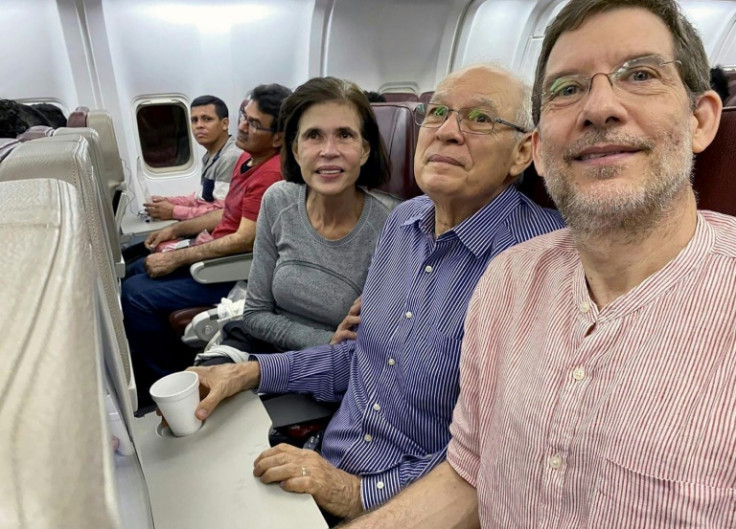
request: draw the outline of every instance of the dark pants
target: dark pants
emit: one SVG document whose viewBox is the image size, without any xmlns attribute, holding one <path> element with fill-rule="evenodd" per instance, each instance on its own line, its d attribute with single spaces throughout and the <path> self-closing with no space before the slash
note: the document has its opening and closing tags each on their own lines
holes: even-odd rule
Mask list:
<svg viewBox="0 0 736 529">
<path fill-rule="evenodd" d="M 148 390 L 151 384 L 163 376 L 186 368 L 191 365 L 195 351 L 185 346 L 171 328 L 168 319 L 170 313 L 176 310 L 198 306 L 217 304 L 222 297 L 226 297 L 235 283 L 201 284 L 192 279 L 188 266 L 180 268 L 168 275 L 153 280 L 146 274 L 142 258 L 127 266 L 127 275 L 123 282 L 121 299 L 126 333 L 129 343 L 139 397 L 139 401 L 145 403 L 149 401 Z"/>
</svg>

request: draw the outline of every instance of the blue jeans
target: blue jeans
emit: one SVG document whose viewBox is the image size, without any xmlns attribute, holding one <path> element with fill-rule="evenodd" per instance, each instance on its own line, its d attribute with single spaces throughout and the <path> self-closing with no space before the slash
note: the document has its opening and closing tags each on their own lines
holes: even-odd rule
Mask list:
<svg viewBox="0 0 736 529">
<path fill-rule="evenodd" d="M 186 347 L 171 329 L 168 318 L 170 313 L 180 309 L 217 304 L 222 297 L 226 297 L 235 283 L 200 284 L 192 279 L 188 266 L 182 267 L 170 274 L 159 278 L 151 279 L 145 271 L 144 259 L 139 259 L 127 267 L 127 275 L 123 282 L 121 299 L 126 333 L 129 343 L 139 397 L 144 402 L 149 402 L 148 391 L 151 384 L 163 376 L 183 369 L 192 364 L 193 352 Z"/>
</svg>

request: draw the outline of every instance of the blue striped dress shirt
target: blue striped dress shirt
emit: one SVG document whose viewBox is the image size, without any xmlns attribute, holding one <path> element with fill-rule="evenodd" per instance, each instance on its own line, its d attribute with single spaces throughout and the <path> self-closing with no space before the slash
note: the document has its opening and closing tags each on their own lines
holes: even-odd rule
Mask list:
<svg viewBox="0 0 736 529">
<path fill-rule="evenodd" d="M 459 391 L 458 370 L 466 307 L 476 284 L 491 258 L 507 248 L 535 236 L 564 227 L 558 212 L 540 208 L 511 186 L 473 215 L 437 238 L 434 232 L 434 205 L 426 195 L 402 203 L 389 217 L 380 236 L 363 291 L 361 323 L 356 339 L 333 346 L 318 346 L 306 350 L 272 355 L 252 355 L 260 362 L 261 376 L 259 391 L 268 393 L 305 392 L 322 401 L 343 401 L 326 430 L 322 446 L 322 456 L 342 470 L 360 476 L 363 508 L 374 509 L 444 460 L 450 436 L 449 426 Z M 329 303 L 329 292 L 325 292 L 325 303 Z"/>
</svg>

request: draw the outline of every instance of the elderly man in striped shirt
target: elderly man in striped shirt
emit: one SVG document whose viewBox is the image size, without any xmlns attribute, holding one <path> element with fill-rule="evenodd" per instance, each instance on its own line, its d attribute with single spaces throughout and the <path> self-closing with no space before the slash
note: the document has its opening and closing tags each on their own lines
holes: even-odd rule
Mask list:
<svg viewBox="0 0 736 529">
<path fill-rule="evenodd" d="M 400 204 L 385 223 L 364 288 L 361 321 L 356 340 L 281 354 L 251 356 L 255 362 L 196 369 L 202 382 L 210 391 L 197 413 L 204 419 L 222 398 L 250 387 L 267 393 L 308 392 L 320 400 L 343 401 L 324 434 L 321 455 L 282 444 L 262 454 L 255 463 L 255 474 L 265 482 L 280 482 L 286 490 L 310 493 L 322 508 L 339 517 L 351 516 L 379 505 L 444 460 L 453 408 L 458 396 L 458 366 L 465 314 L 469 297 L 489 261 L 502 250 L 535 236 L 563 227 L 558 213 L 542 209 L 520 194 L 512 184 L 531 161 L 529 92 L 518 80 L 496 67 L 476 66 L 454 73 L 440 83 L 430 105 L 417 107 L 416 120 L 421 126 L 415 158 L 416 180 L 426 195 Z"/>
<path fill-rule="evenodd" d="M 548 29 L 537 69 L 533 106 L 537 127 L 533 137 L 535 162 L 569 227 L 512 248 L 492 261 L 469 304 L 461 364 L 461 393 L 454 415 L 447 461 L 387 506 L 351 526 L 355 528 L 623 528 L 736 528 L 736 218 L 698 210 L 690 181 L 693 153 L 701 152 L 714 139 L 722 104 L 708 84 L 708 62 L 700 38 L 672 0 L 571 0 Z"/>
</svg>

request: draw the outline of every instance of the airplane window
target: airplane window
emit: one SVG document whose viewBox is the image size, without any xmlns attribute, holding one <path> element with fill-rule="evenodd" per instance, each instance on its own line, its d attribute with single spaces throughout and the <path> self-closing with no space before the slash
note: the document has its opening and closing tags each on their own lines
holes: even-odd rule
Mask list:
<svg viewBox="0 0 736 529">
<path fill-rule="evenodd" d="M 192 155 L 187 110 L 182 104 L 174 103 L 157 104 L 143 105 L 138 108 L 136 116 L 143 160 L 148 167 L 159 172 L 163 169 L 178 169 L 189 163 Z"/>
</svg>

